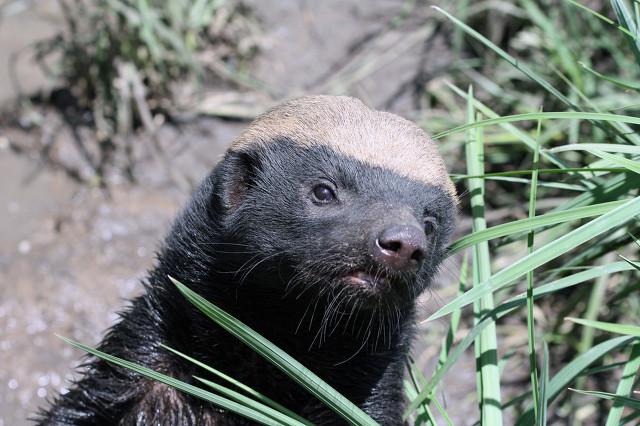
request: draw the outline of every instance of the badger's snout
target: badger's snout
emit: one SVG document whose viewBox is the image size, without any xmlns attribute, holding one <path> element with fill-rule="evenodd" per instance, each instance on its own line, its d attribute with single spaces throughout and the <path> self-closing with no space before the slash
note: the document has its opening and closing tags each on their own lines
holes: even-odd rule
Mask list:
<svg viewBox="0 0 640 426">
<path fill-rule="evenodd" d="M 425 258 L 428 247 L 427 239 L 423 230 L 414 225 L 398 224 L 394 224 L 383 229 L 375 238 L 373 246 L 373 255 L 375 260 L 384 266 L 398 272 L 415 272 L 420 269 Z"/>
</svg>

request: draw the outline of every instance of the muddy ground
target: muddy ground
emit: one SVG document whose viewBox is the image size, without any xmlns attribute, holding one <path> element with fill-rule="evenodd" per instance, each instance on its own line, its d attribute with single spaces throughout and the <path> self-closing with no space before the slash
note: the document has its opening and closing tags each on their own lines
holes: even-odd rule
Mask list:
<svg viewBox="0 0 640 426">
<path fill-rule="evenodd" d="M 44 164 L 32 150 L 19 153 L 9 149 L 9 142 L 27 148 L 43 135 L 10 127 L 0 127 L 0 353 L 0 426 L 29 424 L 26 419 L 53 394 L 63 391 L 82 355 L 55 338 L 54 332 L 90 344 L 95 344 L 129 298 L 142 291 L 138 281 L 153 264 L 154 253 L 180 205 L 187 199 L 191 186 L 205 175 L 246 123 L 212 118 L 199 118 L 179 128 L 164 126 L 158 133 L 162 145 L 171 155 L 171 171 L 167 170 L 158 156 L 148 155 L 150 140 L 142 135 L 135 140 L 138 157 L 136 168 L 137 186 L 117 175 L 111 176 L 109 192 L 75 182 L 62 171 Z M 313 1 L 253 2 L 264 31 L 261 51 L 255 61 L 255 74 L 267 84 L 274 99 L 301 93 L 342 90 L 331 76 L 342 71 L 354 45 L 382 29 L 401 11 L 404 1 Z M 54 33 L 61 25 L 55 2 L 14 1 L 0 10 L 0 102 L 6 110 L 21 91 L 28 93 L 54 85 L 36 70 L 25 47 L 34 40 Z M 419 42 L 348 87 L 349 91 L 374 106 L 385 107 L 412 118 L 410 95 L 389 103 L 400 87 L 409 83 L 416 70 L 423 47 Z M 475 385 L 473 359 L 458 364 L 443 399 L 458 406 L 449 411 L 458 417 L 455 424 L 472 424 L 477 409 L 470 395 Z M 54 134 L 59 154 L 81 163 L 71 144 L 69 131 L 62 128 Z M 422 345 L 416 356 L 427 369 L 432 366 L 436 351 Z M 437 288 L 424 299 L 425 315 L 442 303 Z M 429 67 L 441 67 L 449 59 L 444 51 L 430 58 Z M 20 86 L 10 77 L 9 64 L 13 63 L 13 52 L 21 52 L 14 65 Z M 438 323 L 429 330 L 430 336 L 442 335 L 446 324 Z M 439 286 L 447 286 L 455 278 L 453 273 L 444 273 Z M 43 112 L 42 119 L 56 121 Z"/>
</svg>

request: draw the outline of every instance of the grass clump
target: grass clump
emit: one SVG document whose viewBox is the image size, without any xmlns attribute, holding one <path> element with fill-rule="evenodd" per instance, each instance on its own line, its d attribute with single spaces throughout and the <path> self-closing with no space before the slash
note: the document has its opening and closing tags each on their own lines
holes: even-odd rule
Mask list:
<svg viewBox="0 0 640 426">
<path fill-rule="evenodd" d="M 60 0 L 65 22 L 64 32 L 37 44 L 38 57 L 43 61 L 50 55 L 59 55 L 59 61 L 51 71 L 71 91 L 79 106 L 90 110 L 99 118 L 115 122 L 126 101 L 138 94 L 126 94 L 128 84 L 132 91 L 139 90 L 149 108 L 170 110 L 174 86 L 194 78 L 225 78 L 224 68 L 242 69 L 255 50 L 254 27 L 247 9 L 238 2 L 219 0 L 200 0 L 196 1 L 176 0 L 163 1 L 151 0 L 102 0 L 94 2 Z"/>
<path fill-rule="evenodd" d="M 454 176 L 462 190 L 476 194 L 474 181 L 481 178 L 494 196 L 486 198 L 479 210 L 473 198 L 461 200 L 477 214 L 501 209 L 508 212 L 485 230 L 475 228 L 452 245 L 453 252 L 491 240 L 491 260 L 472 258 L 472 271 L 490 265 L 491 275 L 441 308 L 426 321 L 457 314 L 470 304 L 476 313 L 471 329 L 453 348 L 448 361 L 436 371 L 436 380 L 417 394 L 406 413 L 408 417 L 441 383 L 441 368 L 452 368 L 466 348 L 474 343 L 478 371 L 497 364 L 521 370 L 528 365 L 529 378 L 506 390 L 504 384 L 510 377 L 496 372 L 489 380 L 479 376 L 477 399 L 481 420 L 495 407 L 486 408 L 495 400 L 497 381 L 504 421 L 496 417 L 481 424 L 625 424 L 640 415 L 631 390 L 637 389 L 636 348 L 638 337 L 623 324 L 636 324 L 640 320 L 638 283 L 638 248 L 632 236 L 639 232 L 640 142 L 638 137 L 640 94 L 634 85 L 640 69 L 637 53 L 638 4 L 619 1 L 596 5 L 597 11 L 577 2 L 537 2 L 522 0 L 508 8 L 500 4 L 483 11 L 469 7 L 464 21 L 445 9 L 435 8 L 468 42 L 461 47 L 461 55 L 478 60 L 477 64 L 455 72 L 429 96 L 430 102 L 452 92 L 461 100 L 457 104 L 447 103 L 450 122 L 439 121 L 443 131 L 435 136 L 453 151 L 476 143 L 479 135 L 483 138 L 484 156 L 467 152 L 466 165 L 482 161 L 485 171 L 480 169 Z M 595 329 L 599 318 L 612 322 L 625 337 L 615 337 Z M 496 308 L 477 317 L 477 304 L 490 297 Z M 580 212 L 609 205 L 613 208 L 588 220 Z M 501 347 L 501 343 L 518 334 L 525 336 L 520 347 Z M 507 15 L 514 19 L 499 20 L 498 29 L 489 29 L 487 16 Z M 494 345 L 497 340 L 498 360 L 487 358 L 483 345 Z M 567 316 L 583 317 L 584 330 L 563 319 Z M 473 85 L 475 97 L 466 93 L 460 84 Z M 478 115 L 469 119 L 469 108 L 474 108 Z M 569 387 L 580 387 L 580 393 L 569 392 Z M 560 221 L 542 225 L 557 216 Z M 512 220 L 528 214 L 528 219 Z M 436 418 L 423 423 L 436 424 Z M 466 116 L 468 124 L 460 125 Z"/>
<path fill-rule="evenodd" d="M 257 49 L 257 24 L 248 7 L 236 0 L 98 0 L 58 0 L 64 21 L 63 30 L 55 36 L 35 44 L 36 60 L 59 84 L 60 89 L 53 90 L 50 102 L 62 112 L 65 122 L 75 130 L 81 126 L 95 129 L 95 146 L 81 147 L 81 153 L 91 166 L 97 179 L 102 179 L 105 165 L 110 163 L 114 150 L 121 148 L 130 150 L 128 136 L 141 127 L 152 135 L 159 123 L 179 113 L 187 111 L 197 100 L 203 86 L 228 85 L 236 87 L 251 84 L 245 76 L 247 65 Z M 77 145 L 87 144 L 77 138 Z"/>
</svg>

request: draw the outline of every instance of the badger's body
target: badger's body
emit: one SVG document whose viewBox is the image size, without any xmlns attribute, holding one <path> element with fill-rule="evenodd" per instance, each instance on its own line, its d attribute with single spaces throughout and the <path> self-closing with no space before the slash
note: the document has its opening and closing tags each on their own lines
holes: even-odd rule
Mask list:
<svg viewBox="0 0 640 426">
<path fill-rule="evenodd" d="M 138 298 L 109 331 L 98 349 L 196 384 L 194 375 L 216 380 L 197 367 L 163 349 L 160 344 L 170 346 L 216 368 L 250 386 L 316 424 L 335 425 L 343 423 L 338 416 L 248 348 L 199 313 L 177 291 L 166 276 L 173 276 L 252 327 L 321 377 L 384 426 L 402 424 L 404 362 L 411 343 L 415 301 L 435 273 L 454 223 L 456 196 L 434 143 L 414 124 L 390 114 L 370 110 L 354 98 L 317 96 L 292 100 L 260 117 L 236 140 L 218 166 L 206 178 L 174 224 L 160 252 L 157 267 L 148 275 L 145 294 Z M 83 377 L 38 418 L 41 425 L 201 425 L 252 424 L 248 420 L 91 357 Z"/>
</svg>

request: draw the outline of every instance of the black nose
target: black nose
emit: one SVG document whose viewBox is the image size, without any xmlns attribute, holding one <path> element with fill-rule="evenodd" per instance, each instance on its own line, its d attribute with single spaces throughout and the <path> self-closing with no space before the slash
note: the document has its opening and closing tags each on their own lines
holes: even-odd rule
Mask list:
<svg viewBox="0 0 640 426">
<path fill-rule="evenodd" d="M 379 235 L 375 242 L 374 253 L 376 260 L 390 268 L 399 271 L 417 271 L 421 266 L 424 260 L 427 249 L 427 239 L 424 233 L 420 228 L 410 225 L 392 225 L 383 230 Z"/>
</svg>

